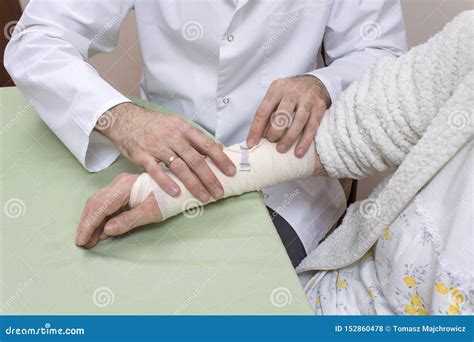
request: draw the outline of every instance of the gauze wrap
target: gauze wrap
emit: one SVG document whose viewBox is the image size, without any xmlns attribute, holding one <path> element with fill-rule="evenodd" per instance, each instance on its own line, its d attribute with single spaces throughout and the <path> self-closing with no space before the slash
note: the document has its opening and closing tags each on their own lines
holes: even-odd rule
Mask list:
<svg viewBox="0 0 474 342">
<path fill-rule="evenodd" d="M 246 147 L 245 143 L 233 145 L 224 149 L 225 154 L 231 159 L 238 170 L 233 177 L 227 177 L 206 157 L 206 161 L 224 188 L 224 197 L 238 196 L 244 193 L 258 190 L 295 179 L 307 178 L 313 174 L 315 165 L 315 147 L 313 143 L 304 157 L 298 159 L 294 154 L 295 145 L 286 153 L 279 153 L 276 149 L 276 143 L 272 143 L 264 139 L 259 144 L 248 151 L 249 162 L 251 167 L 251 171 L 242 171 L 238 168 L 242 158 L 241 145 Z M 166 169 L 167 174 L 181 187 L 181 194 L 175 198 L 163 191 L 147 173 L 141 174 L 133 185 L 129 202 L 130 207 L 134 207 L 143 201 L 153 192 L 162 214 L 163 220 L 195 207 L 203 205 L 199 200 L 194 198 L 179 179 Z M 212 198 L 208 203 L 216 201 Z"/>
</svg>

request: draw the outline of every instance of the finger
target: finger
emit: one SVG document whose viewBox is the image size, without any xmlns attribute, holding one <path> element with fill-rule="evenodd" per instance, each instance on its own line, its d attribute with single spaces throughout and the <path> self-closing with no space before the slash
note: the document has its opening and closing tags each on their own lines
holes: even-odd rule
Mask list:
<svg viewBox="0 0 474 342">
<path fill-rule="evenodd" d="M 312 108 L 310 118 L 309 118 L 302 135 L 295 150 L 295 156 L 299 158 L 303 157 L 305 155 L 312 143 L 314 143 L 314 139 L 319 125 L 320 115 L 319 113 L 321 109 L 316 106 Z"/>
<path fill-rule="evenodd" d="M 106 234 L 106 233 L 102 231 L 99 237 L 99 240 L 102 241 L 110 237 Z"/>
<path fill-rule="evenodd" d="M 291 126 L 296 105 L 296 101 L 291 98 L 283 98 L 276 111 L 272 115 L 270 119 L 270 127 L 265 137 L 270 141 L 278 141 L 282 137 L 288 127 L 289 128 Z"/>
<path fill-rule="evenodd" d="M 191 170 L 199 179 L 205 187 L 212 195 L 215 198 L 222 198 L 224 194 L 223 188 L 219 181 L 215 175 L 211 170 L 204 157 L 193 148 L 193 147 L 186 143 L 177 143 L 174 147 L 179 156 L 183 159 Z"/>
<path fill-rule="evenodd" d="M 103 231 L 103 223 L 100 228 L 95 230 L 92 236 L 87 244 L 83 246 L 83 247 L 88 249 L 93 247 L 100 241 L 99 237 L 102 235 Z"/>
<path fill-rule="evenodd" d="M 154 157 L 148 155 L 142 164 L 146 171 L 165 192 L 174 197 L 178 197 L 181 191 L 178 185 L 173 180 L 162 168 Z M 167 161 L 166 159 L 175 154 L 170 149 L 166 158 L 164 153 L 161 157 L 164 158 L 159 160 Z"/>
<path fill-rule="evenodd" d="M 100 228 L 105 218 L 113 213 L 121 207 L 124 201 L 121 198 L 115 199 L 109 194 L 104 194 L 104 191 L 110 191 L 108 190 L 101 189 L 93 196 L 87 200 L 84 210 L 84 214 L 81 219 L 77 228 L 76 241 L 76 246 L 85 246 L 90 240 L 96 230 Z"/>
<path fill-rule="evenodd" d="M 263 99 L 256 112 L 248 135 L 246 141 L 249 148 L 253 147 L 259 143 L 263 135 L 263 133 L 272 114 L 277 107 L 280 102 L 282 97 L 282 93 L 283 85 L 281 79 L 273 82 Z"/>
<path fill-rule="evenodd" d="M 87 200 L 77 229 L 76 240 L 76 246 L 85 246 L 90 240 L 96 230 L 101 228 L 106 217 L 118 211 L 123 207 L 127 205 L 129 199 L 130 191 L 138 175 L 124 174 L 119 174 L 111 184 L 99 190 Z"/>
<path fill-rule="evenodd" d="M 206 159 L 191 146 L 188 144 L 182 143 L 178 143 L 174 145 L 174 146 L 177 153 L 185 162 L 192 172 L 197 177 L 207 190 L 207 191 L 211 193 L 214 198 L 219 199 L 223 197 L 224 193 L 223 187 L 211 169 L 206 161 Z M 222 151 L 219 152 L 223 153 Z"/>
<path fill-rule="evenodd" d="M 168 168 L 177 178 L 181 180 L 187 189 L 192 193 L 194 197 L 198 199 L 204 203 L 210 201 L 210 196 L 204 186 L 200 181 L 194 174 L 190 169 L 186 163 L 180 158 L 178 158 L 171 163 Z"/>
<path fill-rule="evenodd" d="M 159 222 L 162 220 L 161 212 L 156 201 L 153 194 L 150 194 L 150 196 L 137 206 L 129 210 L 124 211 L 118 215 L 110 219 L 104 226 L 104 233 L 108 236 L 115 236 L 123 234 L 133 229 L 150 223 Z"/>
<path fill-rule="evenodd" d="M 223 151 L 223 146 L 217 143 L 212 139 L 201 132 L 196 130 L 190 133 L 188 137 L 191 142 L 198 152 L 209 157 L 219 169 L 222 172 L 229 177 L 235 175 L 236 171 L 236 167 L 231 160 Z"/>
<path fill-rule="evenodd" d="M 283 136 L 280 140 L 277 146 L 277 150 L 281 153 L 287 152 L 289 148 L 293 145 L 302 132 L 309 119 L 311 110 L 313 103 L 305 102 L 300 104 L 299 104 L 296 112 L 293 118 L 291 125 Z"/>
</svg>

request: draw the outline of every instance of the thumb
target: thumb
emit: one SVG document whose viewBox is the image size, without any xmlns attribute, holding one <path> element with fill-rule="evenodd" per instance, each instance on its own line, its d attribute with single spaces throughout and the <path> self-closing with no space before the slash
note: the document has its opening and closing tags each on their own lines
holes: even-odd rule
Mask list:
<svg viewBox="0 0 474 342">
<path fill-rule="evenodd" d="M 149 196 L 145 201 L 141 203 L 137 206 L 129 210 L 123 212 L 109 220 L 104 227 L 104 233 L 108 236 L 115 236 L 123 234 L 138 227 L 148 224 L 161 221 L 161 214 L 155 199 Z"/>
</svg>

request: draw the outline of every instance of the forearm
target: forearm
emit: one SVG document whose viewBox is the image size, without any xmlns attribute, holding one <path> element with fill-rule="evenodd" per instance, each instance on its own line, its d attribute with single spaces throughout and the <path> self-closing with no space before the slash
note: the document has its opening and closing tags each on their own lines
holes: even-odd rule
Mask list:
<svg viewBox="0 0 474 342">
<path fill-rule="evenodd" d="M 247 160 L 243 159 L 243 152 L 239 144 L 228 147 L 224 151 L 237 167 L 236 176 L 228 177 L 221 173 L 213 163 L 206 159 L 209 166 L 215 173 L 224 188 L 224 197 L 230 197 L 272 186 L 292 180 L 309 177 L 313 175 L 323 175 L 324 171 L 321 170 L 313 143 L 304 158 L 297 158 L 294 154 L 294 145 L 289 152 L 283 154 L 276 151 L 275 144 L 264 139 L 261 143 L 248 151 L 248 166 L 245 171 L 239 165 Z M 144 173 L 137 180 L 132 189 L 129 203 L 132 208 L 144 201 L 153 191 L 161 212 L 163 220 L 187 210 L 203 204 L 193 197 L 189 191 L 184 190 L 179 197 L 173 198 L 161 190 L 148 174 Z M 181 183 L 175 176 L 167 172 L 177 183 Z M 211 199 L 209 203 L 215 200 Z"/>
<path fill-rule="evenodd" d="M 470 41 L 469 19 L 455 21 L 426 43 L 410 50 L 408 54 L 398 58 L 385 57 L 378 62 L 359 80 L 353 83 L 338 99 L 322 119 L 316 139 L 316 147 L 322 163 L 330 176 L 341 178 L 361 178 L 398 167 L 410 151 L 422 137 L 441 108 L 451 96 L 454 90 L 471 68 L 473 56 L 472 49 L 466 48 L 466 42 Z"/>
<path fill-rule="evenodd" d="M 113 145 L 93 130 L 98 117 L 111 107 L 129 100 L 106 82 L 88 62 L 89 58 L 96 53 L 112 50 L 113 37 L 132 4 L 130 0 L 120 0 L 115 2 L 47 1 L 36 0 L 29 3 L 18 24 L 17 33 L 13 35 L 5 51 L 5 66 L 15 83 L 41 117 L 81 163 L 90 171 L 98 171 L 105 164 L 117 155 Z M 105 23 L 113 19 L 113 24 L 100 37 L 96 34 L 102 29 Z"/>
</svg>

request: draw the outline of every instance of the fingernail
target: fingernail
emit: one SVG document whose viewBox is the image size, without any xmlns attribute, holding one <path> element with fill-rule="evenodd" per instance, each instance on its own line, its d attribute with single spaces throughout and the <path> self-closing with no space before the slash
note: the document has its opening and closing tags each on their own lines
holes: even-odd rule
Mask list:
<svg viewBox="0 0 474 342">
<path fill-rule="evenodd" d="M 203 191 L 202 190 L 199 194 L 199 199 L 200 197 L 201 202 L 205 202 L 209 201 L 210 197 L 211 196 L 207 193 Z"/>
<path fill-rule="evenodd" d="M 173 196 L 177 196 L 179 193 L 179 189 L 176 184 L 171 184 L 169 187 L 169 191 Z"/>
<path fill-rule="evenodd" d="M 227 174 L 230 175 L 234 175 L 236 173 L 236 169 L 235 166 L 228 166 L 227 169 Z"/>
<path fill-rule="evenodd" d="M 255 144 L 255 140 L 252 138 L 250 138 L 247 143 L 248 147 L 253 147 Z"/>
<path fill-rule="evenodd" d="M 285 144 L 282 143 L 277 145 L 277 150 L 280 152 L 286 152 L 288 148 L 289 147 Z"/>
<path fill-rule="evenodd" d="M 306 150 L 302 147 L 301 147 L 297 149 L 296 154 L 298 157 L 302 157 L 304 155 L 305 151 Z"/>
<path fill-rule="evenodd" d="M 85 243 L 84 238 L 82 234 L 79 234 L 76 238 L 76 245 L 81 246 Z"/>
<path fill-rule="evenodd" d="M 217 187 L 213 189 L 213 193 L 215 198 L 219 198 L 223 197 L 224 193 L 223 190 L 218 187 Z"/>
</svg>

